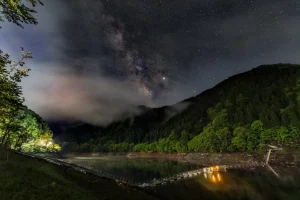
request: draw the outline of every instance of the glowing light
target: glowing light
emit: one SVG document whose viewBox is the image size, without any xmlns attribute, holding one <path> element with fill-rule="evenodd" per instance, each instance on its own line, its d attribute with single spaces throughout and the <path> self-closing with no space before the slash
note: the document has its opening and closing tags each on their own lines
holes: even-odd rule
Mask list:
<svg viewBox="0 0 300 200">
<path fill-rule="evenodd" d="M 163 80 L 166 80 L 166 77 L 162 77 Z"/>
<path fill-rule="evenodd" d="M 212 181 L 215 182 L 216 182 L 216 179 L 214 175 L 212 175 Z"/>
<path fill-rule="evenodd" d="M 37 144 L 41 146 L 46 146 L 46 141 L 44 140 L 40 140 Z"/>
<path fill-rule="evenodd" d="M 217 175 L 218 181 L 221 181 L 221 177 L 219 173 Z"/>
</svg>

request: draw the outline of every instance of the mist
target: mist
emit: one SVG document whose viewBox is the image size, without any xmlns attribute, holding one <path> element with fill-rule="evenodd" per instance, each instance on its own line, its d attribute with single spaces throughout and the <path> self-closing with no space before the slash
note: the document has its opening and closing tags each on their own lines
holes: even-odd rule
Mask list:
<svg viewBox="0 0 300 200">
<path fill-rule="evenodd" d="M 97 76 L 90 73 L 78 74 L 73 72 L 69 67 L 60 67 L 52 68 L 43 68 L 41 69 L 34 67 L 29 77 L 25 79 L 22 84 L 23 86 L 24 96 L 28 97 L 25 103 L 28 107 L 36 112 L 46 120 L 62 120 L 66 119 L 77 120 L 97 125 L 106 125 L 114 121 L 119 120 L 137 115 L 141 113 L 136 105 L 151 105 L 151 101 L 143 95 L 143 92 L 139 90 L 135 84 L 127 80 L 122 81 L 102 76 L 97 73 Z M 43 66 L 48 65 L 44 63 Z"/>
</svg>

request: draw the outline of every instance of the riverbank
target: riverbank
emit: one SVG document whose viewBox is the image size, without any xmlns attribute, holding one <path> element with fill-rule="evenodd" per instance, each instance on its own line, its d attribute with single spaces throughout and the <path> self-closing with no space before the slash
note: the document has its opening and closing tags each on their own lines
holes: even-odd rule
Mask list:
<svg viewBox="0 0 300 200">
<path fill-rule="evenodd" d="M 266 152 L 242 152 L 220 153 L 147 153 L 143 152 L 117 153 L 110 152 L 108 153 L 98 152 L 100 153 L 78 153 L 75 152 L 64 154 L 64 156 L 69 157 L 81 156 L 83 157 L 90 156 L 94 157 L 111 156 L 126 156 L 130 158 L 136 158 L 134 157 L 143 158 L 162 158 L 192 163 L 197 164 L 202 166 L 221 165 L 236 165 L 263 166 L 265 162 L 265 158 Z M 282 166 L 300 166 L 300 149 L 299 148 L 295 149 L 291 149 L 280 151 L 276 151 L 272 152 L 269 162 L 271 165 Z"/>
<path fill-rule="evenodd" d="M 40 159 L 31 158 L 17 154 L 14 152 L 9 152 L 8 157 L 8 161 L 6 161 L 6 151 L 0 148 L 0 200 L 15 199 L 21 200 L 24 199 L 43 199 L 56 200 L 63 199 L 73 200 L 81 199 L 79 200 L 108 199 L 156 199 L 138 190 L 136 190 L 125 185 L 118 185 L 115 181 L 77 172 L 64 166 L 57 166 Z"/>
<path fill-rule="evenodd" d="M 158 153 L 130 153 L 126 156 L 131 157 L 153 157 L 162 158 L 175 159 L 192 163 L 204 166 L 219 165 L 237 165 L 241 164 L 246 165 L 263 165 L 263 159 L 264 161 L 263 155 L 255 153 L 200 153 L 178 153 L 174 154 Z"/>
</svg>

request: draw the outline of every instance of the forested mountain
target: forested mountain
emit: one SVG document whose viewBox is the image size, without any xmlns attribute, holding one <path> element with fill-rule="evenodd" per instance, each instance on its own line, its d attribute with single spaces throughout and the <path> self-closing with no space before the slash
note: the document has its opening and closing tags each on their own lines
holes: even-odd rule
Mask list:
<svg viewBox="0 0 300 200">
<path fill-rule="evenodd" d="M 300 65 L 284 64 L 275 65 L 263 65 L 246 72 L 231 77 L 212 88 L 195 97 L 188 99 L 173 106 L 152 109 L 144 107 L 143 114 L 134 118 L 114 123 L 106 127 L 98 127 L 83 123 L 65 129 L 60 138 L 63 143 L 63 151 L 79 151 L 83 152 L 96 151 L 146 151 L 169 152 L 206 151 L 212 152 L 225 151 L 237 151 L 254 150 L 268 143 L 282 143 L 298 142 L 300 133 Z M 183 104 L 188 106 L 179 113 L 178 107 Z M 170 112 L 173 116 L 169 120 Z"/>
</svg>

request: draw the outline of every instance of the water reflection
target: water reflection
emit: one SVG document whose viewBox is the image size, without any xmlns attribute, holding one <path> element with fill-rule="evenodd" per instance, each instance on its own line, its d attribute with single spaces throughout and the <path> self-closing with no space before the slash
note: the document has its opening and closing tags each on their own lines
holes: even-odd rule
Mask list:
<svg viewBox="0 0 300 200">
<path fill-rule="evenodd" d="M 210 181 L 210 182 L 217 183 L 222 181 L 221 174 L 219 173 L 214 174 L 210 174 L 204 173 L 205 180 L 206 179 Z"/>
<path fill-rule="evenodd" d="M 104 158 L 94 158 L 85 159 L 77 158 L 68 160 L 76 163 L 90 166 L 107 171 L 120 177 L 125 177 L 140 182 L 146 182 L 156 179 L 158 182 L 165 179 L 169 180 L 165 184 L 161 184 L 154 187 L 145 188 L 148 193 L 160 199 L 252 199 L 256 200 L 275 199 L 291 199 L 300 200 L 300 170 L 296 168 L 293 169 L 289 168 L 281 170 L 277 169 L 282 175 L 280 180 L 267 170 L 263 169 L 256 169 L 252 171 L 243 169 L 237 170 L 231 169 L 221 165 L 215 166 L 211 166 L 204 168 L 188 163 L 177 162 L 163 159 L 159 159 L 139 158 L 129 159 L 125 157 L 106 157 Z M 178 175 L 186 178 L 179 178 L 175 176 Z M 187 171 L 191 173 L 181 173 Z M 172 182 L 169 178 L 174 178 Z"/>
<path fill-rule="evenodd" d="M 279 179 L 270 172 L 264 168 L 256 169 L 251 171 L 246 169 L 226 169 L 226 167 L 220 166 L 212 166 L 203 169 L 203 173 L 201 175 L 191 178 L 182 180 L 171 184 L 159 186 L 154 189 L 156 197 L 160 199 L 246 199 L 261 200 L 270 199 L 287 200 L 291 199 L 300 200 L 300 170 L 296 168 L 286 168 L 281 170 L 282 177 Z"/>
<path fill-rule="evenodd" d="M 170 177 L 176 174 L 183 172 L 194 170 L 200 168 L 197 165 L 185 162 L 179 162 L 165 159 L 147 158 L 130 158 L 119 156 L 109 156 L 105 157 L 75 157 L 66 159 L 66 161 L 81 165 L 86 166 L 92 167 L 96 169 L 102 170 L 115 175 L 118 177 L 122 177 L 127 180 L 131 180 L 135 182 L 146 182 L 151 181 L 155 179 L 159 180 L 165 178 Z"/>
<path fill-rule="evenodd" d="M 222 176 L 220 172 L 223 171 L 221 172 L 226 172 L 226 166 L 210 166 L 212 167 L 204 168 L 203 169 L 203 177 L 207 180 L 213 183 L 220 183 L 222 180 Z"/>
</svg>

